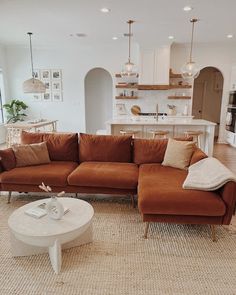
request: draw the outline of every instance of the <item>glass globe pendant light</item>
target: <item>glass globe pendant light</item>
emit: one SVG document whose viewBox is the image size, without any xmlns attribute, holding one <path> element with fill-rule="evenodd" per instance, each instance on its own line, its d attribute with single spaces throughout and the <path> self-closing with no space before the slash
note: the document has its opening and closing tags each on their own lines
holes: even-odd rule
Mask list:
<svg viewBox="0 0 236 295">
<path fill-rule="evenodd" d="M 31 64 L 32 78 L 31 78 L 27 80 L 23 83 L 23 89 L 24 93 L 45 93 L 46 89 L 45 84 L 41 81 L 40 80 L 35 78 L 35 74 L 33 64 L 32 44 L 31 38 L 33 34 L 32 32 L 28 32 L 27 34 L 29 35 L 30 46 Z"/>
<path fill-rule="evenodd" d="M 199 20 L 197 19 L 190 19 L 191 24 L 192 22 L 192 27 L 191 44 L 189 61 L 181 67 L 181 73 L 182 77 L 186 80 L 189 80 L 197 78 L 200 72 L 200 69 L 192 59 L 193 44 L 194 28 L 195 23 Z"/>
<path fill-rule="evenodd" d="M 131 25 L 135 22 L 132 20 L 128 20 L 130 21 L 127 21 L 129 28 L 129 33 L 124 35 L 129 37 L 128 46 L 128 61 L 125 63 L 121 73 L 121 77 L 124 78 L 128 78 L 126 79 L 138 77 L 138 74 L 137 69 L 134 63 L 131 62 L 131 36 L 132 38 Z"/>
</svg>

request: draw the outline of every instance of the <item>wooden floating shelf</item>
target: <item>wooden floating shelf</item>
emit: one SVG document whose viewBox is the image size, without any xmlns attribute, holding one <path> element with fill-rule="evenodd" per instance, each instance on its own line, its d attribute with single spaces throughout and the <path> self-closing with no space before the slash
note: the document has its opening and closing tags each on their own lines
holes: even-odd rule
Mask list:
<svg viewBox="0 0 236 295">
<path fill-rule="evenodd" d="M 137 96 L 117 96 L 114 98 L 119 99 L 136 99 L 139 97 Z"/>
<path fill-rule="evenodd" d="M 138 85 L 138 90 L 167 90 L 169 89 L 169 85 Z"/>
<path fill-rule="evenodd" d="M 193 86 L 189 85 L 137 85 L 138 90 L 161 90 L 178 89 L 183 89 L 190 88 Z"/>
<path fill-rule="evenodd" d="M 168 99 L 191 99 L 191 96 L 168 96 Z"/>
<path fill-rule="evenodd" d="M 188 88 L 192 88 L 192 85 L 169 85 L 169 89 L 177 89 L 181 88 L 180 89 L 186 88 L 190 89 Z"/>
<path fill-rule="evenodd" d="M 115 77 L 118 78 L 122 78 L 121 75 L 122 74 L 115 74 Z M 137 77 L 138 79 L 139 75 L 137 75 Z"/>
<path fill-rule="evenodd" d="M 117 83 L 116 88 L 132 88 L 137 89 L 138 87 L 138 85 L 136 84 L 118 84 Z"/>
</svg>

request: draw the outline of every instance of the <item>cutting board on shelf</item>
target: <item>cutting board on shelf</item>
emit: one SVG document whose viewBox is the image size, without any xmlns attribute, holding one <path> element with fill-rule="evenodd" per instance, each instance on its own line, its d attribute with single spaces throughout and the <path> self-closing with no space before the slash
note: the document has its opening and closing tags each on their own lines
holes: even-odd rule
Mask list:
<svg viewBox="0 0 236 295">
<path fill-rule="evenodd" d="M 141 108 L 137 105 L 133 105 L 131 108 L 131 113 L 134 115 L 140 115 L 141 111 Z"/>
</svg>

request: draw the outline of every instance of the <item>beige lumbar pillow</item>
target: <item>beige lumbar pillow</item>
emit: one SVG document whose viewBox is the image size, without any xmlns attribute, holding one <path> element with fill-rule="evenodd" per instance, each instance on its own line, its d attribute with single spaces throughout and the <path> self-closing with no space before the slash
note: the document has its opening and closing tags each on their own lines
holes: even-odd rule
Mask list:
<svg viewBox="0 0 236 295">
<path fill-rule="evenodd" d="M 195 143 L 194 142 L 182 141 L 177 141 L 173 139 L 169 138 L 166 150 L 162 164 L 164 166 L 168 166 L 181 169 L 185 169 L 189 166 L 192 155 L 196 147 Z"/>
<path fill-rule="evenodd" d="M 16 160 L 16 167 L 20 167 L 36 165 L 45 164 L 50 163 L 50 160 L 46 142 L 42 142 L 42 143 L 23 145 L 13 145 L 12 148 L 14 152 Z"/>
</svg>

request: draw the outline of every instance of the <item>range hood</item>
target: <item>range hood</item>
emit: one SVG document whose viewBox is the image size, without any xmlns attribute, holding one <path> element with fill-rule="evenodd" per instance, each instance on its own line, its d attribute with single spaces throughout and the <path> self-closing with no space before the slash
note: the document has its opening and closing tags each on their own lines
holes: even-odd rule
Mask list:
<svg viewBox="0 0 236 295">
<path fill-rule="evenodd" d="M 143 90 L 165 90 L 169 89 L 169 80 L 170 58 L 170 45 L 164 45 L 156 48 L 148 49 L 141 49 L 140 54 L 140 67 L 139 78 L 138 89 Z"/>
</svg>

